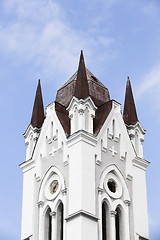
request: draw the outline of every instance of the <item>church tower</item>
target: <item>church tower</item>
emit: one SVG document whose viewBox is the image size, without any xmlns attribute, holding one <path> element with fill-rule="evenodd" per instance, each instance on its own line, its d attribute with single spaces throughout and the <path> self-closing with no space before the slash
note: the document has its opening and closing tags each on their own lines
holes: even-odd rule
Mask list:
<svg viewBox="0 0 160 240">
<path fill-rule="evenodd" d="M 130 81 L 128 77 L 127 82 L 123 116 L 121 112 L 121 104 L 114 100 L 111 100 L 108 89 L 86 68 L 82 50 L 81 52 L 78 70 L 57 92 L 56 100 L 47 106 L 45 116 L 40 81 L 38 83 L 31 121 L 24 135 L 26 148 L 26 160 L 20 166 L 23 172 L 23 193 L 22 216 L 22 229 L 21 240 L 141 240 L 149 240 L 146 187 L 146 176 L 145 172 L 149 162 L 143 159 L 143 144 L 145 131 L 138 120 Z"/>
</svg>

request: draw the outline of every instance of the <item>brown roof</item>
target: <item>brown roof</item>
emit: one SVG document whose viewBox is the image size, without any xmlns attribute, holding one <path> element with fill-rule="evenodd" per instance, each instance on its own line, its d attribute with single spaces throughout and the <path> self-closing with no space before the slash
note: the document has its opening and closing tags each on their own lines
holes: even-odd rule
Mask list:
<svg viewBox="0 0 160 240">
<path fill-rule="evenodd" d="M 41 128 L 42 125 L 44 121 L 44 111 L 43 102 L 41 88 L 40 80 L 38 81 L 38 85 L 37 87 L 35 99 L 32 113 L 31 124 L 34 127 Z"/>
<path fill-rule="evenodd" d="M 83 55 L 83 51 L 81 51 L 81 53 L 80 57 L 78 70 L 77 74 L 77 78 L 74 91 L 74 96 L 78 99 L 86 99 L 89 95 L 89 89 L 86 73 L 85 64 Z"/>
<path fill-rule="evenodd" d="M 66 134 L 66 136 L 69 136 L 70 134 L 70 120 L 68 114 L 69 114 L 65 107 L 59 103 L 57 102 L 55 102 L 55 108 L 57 116 Z"/>
<path fill-rule="evenodd" d="M 133 96 L 131 85 L 129 77 L 128 78 L 126 88 L 125 101 L 124 106 L 123 117 L 125 124 L 129 125 L 133 125 L 138 122 L 138 118 L 137 116 L 136 109 Z"/>
<path fill-rule="evenodd" d="M 79 64 L 78 71 L 60 88 L 57 92 L 55 109 L 58 117 L 62 125 L 67 136 L 71 135 L 70 134 L 70 120 L 68 115 L 68 111 L 66 109 L 70 102 L 73 96 L 77 97 L 79 99 L 84 99 L 90 96 L 97 107 L 94 120 L 93 119 L 94 130 L 94 134 L 96 134 L 97 135 L 104 123 L 111 109 L 112 105 L 112 101 L 110 101 L 110 97 L 108 89 L 85 67 L 83 52 L 81 51 L 80 59 Z"/>
<path fill-rule="evenodd" d="M 95 114 L 95 118 L 93 120 L 93 125 L 94 133 L 96 136 L 99 132 L 104 123 L 110 112 L 112 108 L 112 100 L 111 100 L 107 102 L 102 105 L 98 108 L 97 109 Z"/>
<path fill-rule="evenodd" d="M 86 75 L 88 83 L 89 91 L 89 95 L 92 99 L 97 107 L 101 106 L 101 105 L 110 100 L 110 97 L 108 89 L 90 72 L 86 67 L 85 69 Z M 77 72 L 73 74 L 73 75 L 57 92 L 56 98 L 56 102 L 58 102 L 64 106 L 67 107 L 75 93 L 75 88 L 78 75 L 78 70 Z"/>
</svg>

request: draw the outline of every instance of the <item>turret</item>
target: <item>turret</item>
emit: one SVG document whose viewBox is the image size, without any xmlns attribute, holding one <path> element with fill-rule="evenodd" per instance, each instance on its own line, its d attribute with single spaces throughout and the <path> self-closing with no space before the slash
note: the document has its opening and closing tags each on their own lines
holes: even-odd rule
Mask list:
<svg viewBox="0 0 160 240">
<path fill-rule="evenodd" d="M 74 94 L 71 100 L 67 109 L 69 112 L 69 116 L 71 123 L 70 122 L 71 128 L 71 134 L 72 134 L 80 130 L 83 130 L 93 134 L 93 119 L 95 116 L 95 111 L 97 108 L 94 103 L 89 94 L 89 87 L 87 79 L 85 64 L 82 50 L 81 52 L 78 70 L 77 77 Z"/>
<path fill-rule="evenodd" d="M 27 160 L 31 159 L 37 140 L 39 136 L 40 130 L 44 121 L 44 111 L 42 95 L 41 88 L 40 80 L 39 79 L 38 83 L 33 109 L 32 114 L 31 121 L 25 133 L 24 134 L 26 148 L 26 160 Z"/>
<path fill-rule="evenodd" d="M 132 90 L 131 83 L 129 78 L 128 76 L 127 82 L 126 89 L 124 106 L 123 117 L 125 123 L 129 134 L 130 139 L 133 145 L 137 155 L 137 157 L 143 158 L 143 146 L 145 130 L 142 127 L 138 119 L 136 109 L 133 95 Z"/>
</svg>

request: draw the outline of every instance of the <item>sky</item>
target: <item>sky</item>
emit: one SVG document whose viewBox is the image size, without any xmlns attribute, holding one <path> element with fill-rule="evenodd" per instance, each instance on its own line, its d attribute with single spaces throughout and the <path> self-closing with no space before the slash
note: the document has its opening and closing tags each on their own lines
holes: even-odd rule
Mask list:
<svg viewBox="0 0 160 240">
<path fill-rule="evenodd" d="M 139 120 L 146 132 L 144 144 L 144 159 L 151 162 L 146 172 L 150 239 L 155 240 L 160 240 L 160 169 L 160 16 L 160 0 L 81 0 L 77 1 L 71 0 L 64 1 L 42 0 L 0 0 L 0 107 L 1 111 L 0 126 L 0 161 L 1 165 L 0 178 L 0 240 L 20 240 L 21 228 L 22 186 L 22 172 L 18 165 L 25 161 L 25 148 L 23 135 L 30 122 L 33 105 L 38 79 L 41 79 L 43 98 L 45 106 L 55 100 L 56 92 L 72 75 L 77 69 L 81 48 L 84 52 L 86 66 L 109 90 L 111 98 L 121 103 L 123 108 L 127 76 L 130 77 Z"/>
</svg>

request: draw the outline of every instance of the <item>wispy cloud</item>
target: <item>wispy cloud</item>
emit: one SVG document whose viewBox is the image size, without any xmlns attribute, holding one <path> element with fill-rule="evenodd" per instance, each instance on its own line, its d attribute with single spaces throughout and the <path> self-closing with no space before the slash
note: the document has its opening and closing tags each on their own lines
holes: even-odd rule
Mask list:
<svg viewBox="0 0 160 240">
<path fill-rule="evenodd" d="M 158 65 L 152 69 L 146 74 L 141 82 L 141 83 L 137 88 L 137 97 L 143 97 L 144 93 L 145 94 L 153 98 L 154 99 L 158 97 L 157 101 L 160 97 L 160 64 L 156 64 Z"/>
<path fill-rule="evenodd" d="M 72 70 L 77 68 L 77 55 L 83 48 L 91 60 L 96 51 L 101 45 L 107 48 L 114 43 L 113 38 L 101 35 L 93 38 L 93 33 L 88 30 L 88 33 L 75 29 L 67 20 L 66 13 L 59 3 L 51 1 L 37 0 L 28 1 L 22 0 L 21 1 L 15 0 L 4 0 L 2 5 L 5 10 L 7 21 L 2 20 L 0 24 L 0 52 L 6 52 L 10 55 L 15 58 L 17 62 L 31 61 L 36 66 L 41 67 L 41 71 L 43 71 L 47 74 L 52 75 L 53 71 L 65 72 L 67 75 Z M 11 16 L 8 20 L 7 16 Z"/>
</svg>

